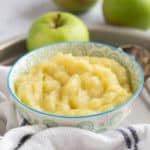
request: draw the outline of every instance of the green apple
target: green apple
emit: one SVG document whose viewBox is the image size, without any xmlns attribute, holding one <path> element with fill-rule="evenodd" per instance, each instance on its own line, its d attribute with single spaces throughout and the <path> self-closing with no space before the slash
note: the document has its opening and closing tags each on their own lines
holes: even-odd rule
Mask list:
<svg viewBox="0 0 150 150">
<path fill-rule="evenodd" d="M 49 44 L 54 43 L 66 41 L 89 41 L 89 33 L 87 28 L 85 24 L 77 17 L 69 13 L 61 12 L 53 12 L 46 14 L 37 19 L 32 25 L 28 34 L 27 43 L 28 50 L 32 50 Z"/>
<path fill-rule="evenodd" d="M 84 12 L 88 10 L 94 6 L 98 0 L 54 0 L 60 7 L 67 11 L 69 11 L 75 13 L 79 13 Z"/>
<path fill-rule="evenodd" d="M 103 11 L 106 22 L 107 22 L 114 25 L 118 25 L 132 27 L 144 29 L 146 29 L 150 27 L 150 0 L 104 0 L 103 3 Z"/>
</svg>

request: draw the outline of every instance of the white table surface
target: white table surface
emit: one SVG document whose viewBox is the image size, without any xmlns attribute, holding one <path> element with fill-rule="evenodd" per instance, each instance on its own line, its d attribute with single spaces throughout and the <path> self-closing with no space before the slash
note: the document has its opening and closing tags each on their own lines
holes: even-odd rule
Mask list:
<svg viewBox="0 0 150 150">
<path fill-rule="evenodd" d="M 59 8 L 51 1 L 53 0 L 23 0 L 25 1 L 19 0 L 1 0 L 0 11 L 0 41 L 3 41 L 16 35 L 22 34 L 23 33 L 27 33 L 28 30 L 34 20 L 43 14 L 50 11 L 59 10 Z M 149 114 L 150 116 L 150 109 L 148 109 L 141 99 L 138 99 L 135 104 L 134 110 L 133 111 L 130 115 L 125 121 L 124 124 L 135 123 L 150 123 L 150 119 Z M 105 24 L 104 21 L 101 8 L 101 0 L 97 5 L 88 12 L 79 16 L 83 19 L 86 24 L 91 25 L 95 25 L 100 26 Z M 145 32 L 145 34 L 150 34 L 147 32 Z"/>
</svg>

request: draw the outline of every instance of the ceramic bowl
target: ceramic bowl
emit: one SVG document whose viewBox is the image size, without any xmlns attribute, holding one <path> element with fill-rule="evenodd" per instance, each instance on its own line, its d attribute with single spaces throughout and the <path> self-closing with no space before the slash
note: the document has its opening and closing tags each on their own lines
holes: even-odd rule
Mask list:
<svg viewBox="0 0 150 150">
<path fill-rule="evenodd" d="M 59 126 L 71 126 L 86 129 L 95 132 L 101 132 L 111 128 L 115 127 L 124 120 L 131 110 L 134 99 L 135 100 L 142 89 L 144 79 L 143 72 L 140 65 L 137 63 L 133 57 L 127 54 L 120 49 L 118 49 L 109 45 L 99 43 L 91 42 L 69 42 L 63 43 L 53 44 L 43 47 L 26 54 L 19 59 L 12 67 L 9 73 L 7 81 L 8 87 L 10 94 L 16 105 L 16 108 L 20 115 L 27 120 L 30 124 L 44 124 L 50 127 Z M 42 60 L 47 58 L 53 55 L 58 52 L 67 53 L 71 53 L 78 56 L 90 56 L 105 57 L 112 58 L 128 69 L 131 77 L 131 85 L 134 93 L 130 99 L 126 102 L 119 106 L 111 110 L 105 112 L 84 116 L 63 116 L 42 112 L 28 106 L 21 101 L 16 95 L 14 89 L 14 84 L 17 78 L 23 74 L 29 71 L 33 65 L 38 63 Z"/>
</svg>

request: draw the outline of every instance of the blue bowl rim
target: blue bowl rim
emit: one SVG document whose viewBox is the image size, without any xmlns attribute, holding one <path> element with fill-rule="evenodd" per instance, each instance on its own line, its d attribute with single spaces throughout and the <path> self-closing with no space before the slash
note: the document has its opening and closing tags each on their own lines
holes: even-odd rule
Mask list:
<svg viewBox="0 0 150 150">
<path fill-rule="evenodd" d="M 11 96 L 13 97 L 13 99 L 21 105 L 27 109 L 28 109 L 33 112 L 42 115 L 51 117 L 60 118 L 74 119 L 83 118 L 95 117 L 105 115 L 109 113 L 114 112 L 118 110 L 119 110 L 124 107 L 128 104 L 129 104 L 133 101 L 134 101 L 137 96 L 138 96 L 142 89 L 144 84 L 144 74 L 141 65 L 129 54 L 125 52 L 119 48 L 117 48 L 108 44 L 107 44 L 96 42 L 91 41 L 93 42 L 81 41 L 83 42 L 77 41 L 73 41 L 69 42 L 61 42 L 47 45 L 34 50 L 25 54 L 18 59 L 11 68 L 8 74 L 7 79 L 7 87 Z M 107 111 L 93 114 L 80 116 L 66 116 L 53 114 L 45 112 L 40 111 L 33 108 L 27 105 L 20 100 L 15 94 L 12 89 L 10 85 L 11 81 L 11 74 L 13 70 L 13 69 L 16 65 L 18 63 L 26 57 L 32 53 L 37 53 L 35 52 L 40 51 L 44 48 L 52 46 L 62 45 L 64 44 L 93 44 L 99 46 L 107 47 L 113 49 L 111 50 L 118 51 L 120 53 L 121 53 L 127 57 L 135 64 L 136 64 L 137 68 L 138 68 L 140 73 L 141 79 L 140 83 L 137 89 L 134 93 L 130 99 L 129 99 L 124 103 L 119 106 Z"/>
</svg>

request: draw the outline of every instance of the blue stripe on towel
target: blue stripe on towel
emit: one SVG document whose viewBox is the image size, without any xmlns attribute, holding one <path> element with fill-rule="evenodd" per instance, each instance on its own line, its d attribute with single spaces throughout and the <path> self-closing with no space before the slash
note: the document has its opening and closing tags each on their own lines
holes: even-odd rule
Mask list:
<svg viewBox="0 0 150 150">
<path fill-rule="evenodd" d="M 132 145 L 131 140 L 129 136 L 125 131 L 121 129 L 117 129 L 117 131 L 119 131 L 123 136 L 126 143 L 127 148 L 130 149 L 131 149 Z"/>
<path fill-rule="evenodd" d="M 18 144 L 14 150 L 18 150 L 24 143 L 32 137 L 32 134 L 26 134 L 28 135 L 24 135 L 20 140 Z"/>
<path fill-rule="evenodd" d="M 128 127 L 128 128 L 132 135 L 135 142 L 134 146 L 134 150 L 138 150 L 138 145 L 137 145 L 139 141 L 139 138 L 137 134 L 135 129 L 132 127 Z"/>
</svg>

